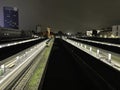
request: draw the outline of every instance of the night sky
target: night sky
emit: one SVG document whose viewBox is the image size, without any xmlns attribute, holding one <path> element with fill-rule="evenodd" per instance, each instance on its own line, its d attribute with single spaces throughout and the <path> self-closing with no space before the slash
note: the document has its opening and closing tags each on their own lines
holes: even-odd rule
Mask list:
<svg viewBox="0 0 120 90">
<path fill-rule="evenodd" d="M 18 7 L 19 9 L 20 15 L 20 28 L 23 29 L 35 29 L 35 25 L 38 24 L 40 24 L 44 26 L 48 26 L 52 28 L 53 31 L 58 31 L 60 30 L 64 32 L 77 32 L 84 31 L 92 29 L 98 29 L 111 26 L 115 24 L 120 24 L 120 0 L 0 0 L 1 1 L 0 3 L 1 7 L 0 8 L 2 8 L 2 6 L 9 6 Z"/>
</svg>

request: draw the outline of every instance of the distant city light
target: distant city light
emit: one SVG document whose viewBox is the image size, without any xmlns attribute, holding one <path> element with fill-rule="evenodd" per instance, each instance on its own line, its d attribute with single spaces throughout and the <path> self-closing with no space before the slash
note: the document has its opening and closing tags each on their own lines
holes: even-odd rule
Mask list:
<svg viewBox="0 0 120 90">
<path fill-rule="evenodd" d="M 70 31 L 69 33 L 68 31 L 67 35 L 71 35 Z"/>
<path fill-rule="evenodd" d="M 114 38 L 116 37 L 112 34 L 111 37 Z"/>
<path fill-rule="evenodd" d="M 15 12 L 16 11 L 19 10 L 15 7 L 13 8 Z"/>
</svg>

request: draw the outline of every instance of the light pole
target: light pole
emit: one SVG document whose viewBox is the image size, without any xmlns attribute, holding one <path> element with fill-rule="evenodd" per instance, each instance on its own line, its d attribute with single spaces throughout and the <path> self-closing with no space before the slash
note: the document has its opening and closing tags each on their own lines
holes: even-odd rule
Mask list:
<svg viewBox="0 0 120 90">
<path fill-rule="evenodd" d="M 108 57 L 108 62 L 112 63 L 111 62 L 111 54 L 109 52 Z"/>
<path fill-rule="evenodd" d="M 97 56 L 99 57 L 100 50 L 98 48 L 97 51 Z"/>
</svg>

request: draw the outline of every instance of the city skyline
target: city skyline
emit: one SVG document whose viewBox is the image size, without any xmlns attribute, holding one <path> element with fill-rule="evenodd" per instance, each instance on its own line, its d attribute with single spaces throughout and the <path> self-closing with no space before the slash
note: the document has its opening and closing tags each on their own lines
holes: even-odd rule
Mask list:
<svg viewBox="0 0 120 90">
<path fill-rule="evenodd" d="M 8 6 L 15 7 L 19 8 L 20 18 L 20 29 L 28 30 L 32 30 L 35 29 L 36 25 L 41 24 L 39 25 L 47 26 L 53 28 L 53 32 L 60 31 L 60 30 L 64 32 L 84 32 L 91 29 L 98 29 L 111 26 L 113 25 L 120 24 L 120 10 L 119 12 L 120 5 L 120 1 L 118 0 L 96 0 L 70 0 L 72 1 L 64 0 L 42 0 L 27 0 L 23 2 L 24 1 L 19 0 L 15 1 L 17 0 L 8 1 L 10 0 L 0 0 L 0 22 L 2 21 L 2 9 L 4 6 Z"/>
</svg>

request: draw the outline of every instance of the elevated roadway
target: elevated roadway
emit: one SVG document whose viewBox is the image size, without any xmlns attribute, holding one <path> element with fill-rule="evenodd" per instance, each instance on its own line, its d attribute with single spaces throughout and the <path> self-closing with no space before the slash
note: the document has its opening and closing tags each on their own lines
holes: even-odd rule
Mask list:
<svg viewBox="0 0 120 90">
<path fill-rule="evenodd" d="M 96 58 L 105 63 L 116 69 L 120 71 L 120 54 L 116 53 L 106 50 L 93 46 L 83 43 L 68 39 L 66 40 L 65 38 L 64 40 L 73 45 L 79 49 L 82 50 L 90 55 L 91 55 Z M 108 46 L 108 43 L 107 44 Z M 112 56 L 109 56 L 110 55 Z"/>
<path fill-rule="evenodd" d="M 6 88 L 7 87 L 11 84 L 9 83 L 13 83 L 14 81 L 19 75 L 19 74 L 23 73 L 21 72 L 25 70 L 23 69 L 27 69 L 25 68 L 28 67 L 35 57 L 43 50 L 46 45 L 47 40 L 44 41 L 38 44 L 33 46 L 33 47 L 28 48 L 30 49 L 24 50 L 24 51 L 17 54 L 9 58 L 10 59 L 9 62 L 1 63 L 1 67 L 3 64 L 5 68 L 4 70 L 5 70 L 4 74 L 0 76 L 0 90 L 5 90 Z M 14 66 L 11 66 L 12 65 Z"/>
<path fill-rule="evenodd" d="M 100 48 L 101 48 L 105 50 L 112 51 L 110 52 L 120 53 L 120 44 L 117 44 L 105 42 L 97 41 L 84 39 L 74 38 L 69 38 L 69 39 L 79 42 L 90 45 Z"/>
</svg>

